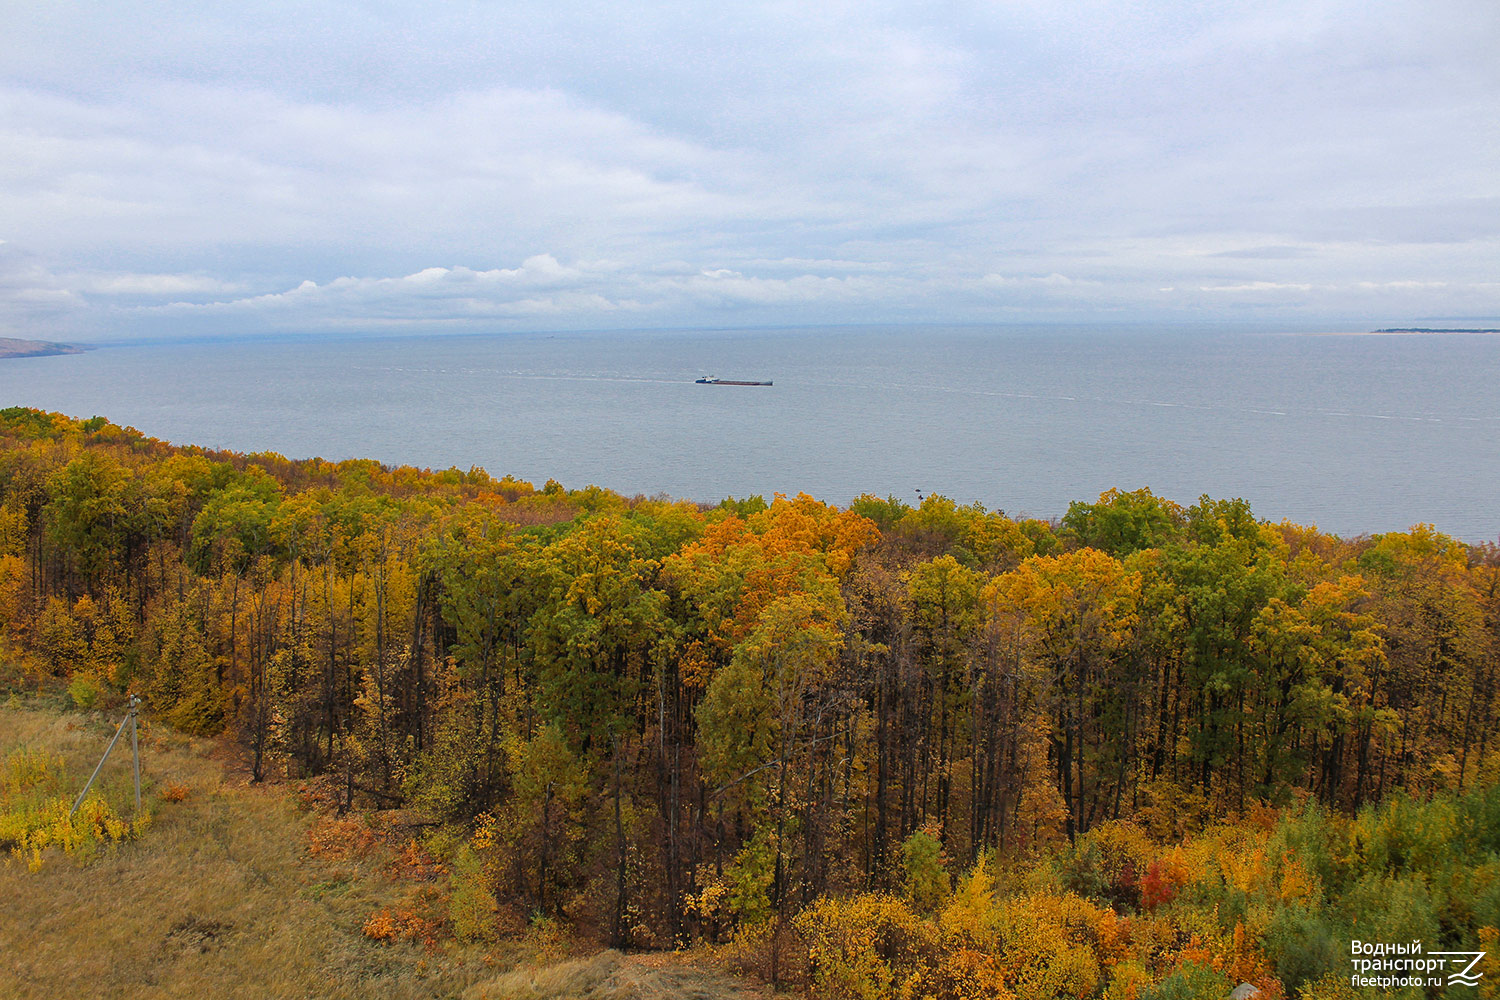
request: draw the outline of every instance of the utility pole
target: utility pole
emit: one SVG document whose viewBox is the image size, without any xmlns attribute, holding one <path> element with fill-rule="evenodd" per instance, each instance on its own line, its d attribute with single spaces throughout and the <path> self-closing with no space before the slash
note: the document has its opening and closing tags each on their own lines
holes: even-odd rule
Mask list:
<svg viewBox="0 0 1500 1000">
<path fill-rule="evenodd" d="M 131 694 L 129 716 L 131 723 L 131 746 L 133 759 L 134 785 L 134 817 L 139 817 L 141 810 L 140 768 L 140 756 L 138 746 L 138 725 L 137 721 L 139 700 L 137 696 Z"/>
<path fill-rule="evenodd" d="M 69 812 L 70 819 L 78 809 L 101 770 L 106 760 L 123 733 L 128 722 L 131 729 L 131 740 L 134 768 L 135 814 L 139 815 L 141 807 L 140 792 L 140 759 L 138 745 L 136 720 L 140 703 L 140 698 L 132 694 L 129 699 L 127 716 L 122 721 L 96 767 Z"/>
</svg>

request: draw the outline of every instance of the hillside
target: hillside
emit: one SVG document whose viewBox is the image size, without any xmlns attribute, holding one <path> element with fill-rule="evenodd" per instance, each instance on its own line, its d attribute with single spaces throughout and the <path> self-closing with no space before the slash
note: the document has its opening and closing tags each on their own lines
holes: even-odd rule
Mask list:
<svg viewBox="0 0 1500 1000">
<path fill-rule="evenodd" d="M 1427 950 L 1483 950 L 1500 925 L 1500 549 L 1466 545 L 1429 526 L 1353 540 L 1257 518 L 1244 500 L 1202 497 L 1187 506 L 1144 490 L 1108 492 L 1046 523 L 928 495 L 919 506 L 867 495 L 840 509 L 809 496 L 731 499 L 712 506 L 496 478 L 479 469 L 438 471 L 174 447 L 109 422 L 14 408 L 0 410 L 0 638 L 11 654 L 0 681 L 24 690 L 65 690 L 80 709 L 142 697 L 153 725 L 224 741 L 257 785 L 306 786 L 312 833 L 280 828 L 258 869 L 296 873 L 302 839 L 318 860 L 366 870 L 332 845 L 393 852 L 412 880 L 396 889 L 349 874 L 352 899 L 297 904 L 345 935 L 318 945 L 329 967 L 400 982 L 399 948 L 437 948 L 458 957 L 537 947 L 605 990 L 646 966 L 598 951 L 704 954 L 823 998 L 1215 999 L 1244 982 L 1273 997 L 1332 998 L 1350 971 L 1350 941 L 1423 941 Z M 97 806 L 91 823 L 124 855 L 160 835 Z M 163 926 L 203 916 L 177 906 Z M 392 948 L 371 959 L 358 935 Z"/>
<path fill-rule="evenodd" d="M 226 744 L 148 726 L 143 743 L 145 806 L 152 816 L 143 833 L 122 843 L 84 853 L 47 849 L 34 872 L 19 855 L 0 862 L 0 938 L 8 958 L 0 966 L 0 995 L 9 998 L 101 997 L 268 998 L 284 997 L 415 998 L 463 996 L 471 1000 L 546 1000 L 569 997 L 627 1000 L 753 996 L 753 990 L 686 957 L 668 962 L 630 957 L 535 933 L 484 945 L 457 943 L 446 926 L 447 876 L 433 862 L 412 863 L 411 830 L 380 816 L 337 817 L 304 788 L 253 784 Z M 12 794 L 19 749 L 61 763 L 59 788 L 70 798 L 80 788 L 115 728 L 99 715 L 60 711 L 46 700 L 13 698 L 0 709 L 0 783 Z M 373 939 L 365 930 L 374 914 L 418 906 L 431 896 L 431 943 Z M 116 748 L 102 776 L 106 798 L 123 816 L 131 803 L 128 742 Z M 0 832 L 13 814 L 0 806 Z"/>
<path fill-rule="evenodd" d="M 0 337 L 0 359 L 9 358 L 80 354 L 89 349 L 81 346 L 61 343 Z"/>
</svg>

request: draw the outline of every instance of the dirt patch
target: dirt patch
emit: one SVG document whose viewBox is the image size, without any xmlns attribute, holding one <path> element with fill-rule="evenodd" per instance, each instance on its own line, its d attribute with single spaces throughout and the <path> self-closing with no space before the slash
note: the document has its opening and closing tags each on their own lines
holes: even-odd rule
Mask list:
<svg viewBox="0 0 1500 1000">
<path fill-rule="evenodd" d="M 168 932 L 163 943 L 163 949 L 170 955 L 204 954 L 221 947 L 224 939 L 234 928 L 230 922 L 188 916 L 177 921 Z"/>
</svg>

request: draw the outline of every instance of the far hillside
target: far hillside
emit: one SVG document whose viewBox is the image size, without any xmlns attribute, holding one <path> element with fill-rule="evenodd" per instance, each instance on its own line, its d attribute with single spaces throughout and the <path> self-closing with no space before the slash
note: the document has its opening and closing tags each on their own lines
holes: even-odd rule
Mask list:
<svg viewBox="0 0 1500 1000">
<path fill-rule="evenodd" d="M 89 348 L 81 346 L 61 343 L 0 337 L 0 359 L 7 358 L 81 354 Z"/>
</svg>

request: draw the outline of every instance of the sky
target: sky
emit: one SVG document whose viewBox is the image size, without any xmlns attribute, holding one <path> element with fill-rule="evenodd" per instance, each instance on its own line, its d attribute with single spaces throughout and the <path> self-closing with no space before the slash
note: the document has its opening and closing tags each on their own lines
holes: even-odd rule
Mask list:
<svg viewBox="0 0 1500 1000">
<path fill-rule="evenodd" d="M 1209 322 L 1317 328 L 1494 323 L 1500 307 L 1500 7 L 1494 0 L 992 0 L 982 3 L 597 3 L 556 0 L 495 3 L 82 3 L 0 1 L 0 336 L 38 339 L 755 326 L 862 323 Z"/>
</svg>

